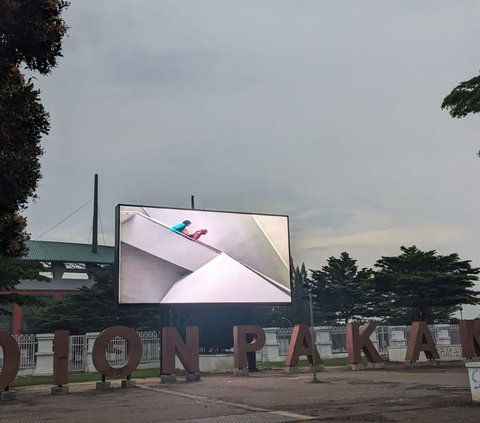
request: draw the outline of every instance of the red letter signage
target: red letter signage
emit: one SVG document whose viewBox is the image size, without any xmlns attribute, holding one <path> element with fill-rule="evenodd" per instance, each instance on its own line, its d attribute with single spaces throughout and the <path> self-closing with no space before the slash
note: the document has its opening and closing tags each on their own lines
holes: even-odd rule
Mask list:
<svg viewBox="0 0 480 423">
<path fill-rule="evenodd" d="M 177 330 L 175 327 L 164 327 L 162 330 L 162 374 L 175 374 L 175 354 L 177 354 L 182 364 L 187 372 L 192 373 L 199 372 L 199 334 L 198 327 L 186 327 L 186 343 L 184 343 Z"/>
<path fill-rule="evenodd" d="M 468 358 L 476 357 L 480 356 L 480 320 L 460 320 L 459 325 L 463 357 Z"/>
<path fill-rule="evenodd" d="M 432 360 L 440 358 L 431 334 L 425 321 L 420 321 L 418 322 L 413 322 L 408 340 L 408 344 L 405 359 L 405 361 L 417 361 L 420 353 L 422 350 L 428 360 Z"/>
<path fill-rule="evenodd" d="M 321 364 L 322 362 L 321 358 L 317 350 L 316 345 L 312 347 L 311 336 L 308 326 L 304 324 L 296 324 L 293 329 L 285 363 L 286 367 L 295 366 L 298 362 L 300 355 L 306 355 L 310 364 L 313 365 L 312 354 L 312 350 L 315 355 L 315 364 Z"/>
<path fill-rule="evenodd" d="M 366 323 L 361 326 L 355 322 L 347 323 L 346 332 L 346 337 L 348 354 L 348 358 L 351 364 L 358 364 L 361 360 L 361 351 L 363 350 L 365 356 L 370 363 L 381 363 L 382 359 L 375 347 L 370 339 L 371 334 L 373 333 L 377 326 L 374 322 Z"/>
<path fill-rule="evenodd" d="M 247 367 L 247 352 L 252 352 L 260 350 L 264 346 L 266 338 L 264 330 L 258 326 L 241 325 L 243 326 L 234 326 L 233 329 L 234 353 L 234 368 L 239 369 L 243 369 Z M 249 335 L 253 338 L 251 342 L 247 342 L 247 335 Z"/>
<path fill-rule="evenodd" d="M 18 346 L 17 341 L 10 335 L 5 331 L 0 331 L 0 346 L 3 350 L 3 367 L 0 373 L 0 390 L 3 390 L 9 386 L 15 379 L 19 369 L 20 365 L 20 350 Z"/>
<path fill-rule="evenodd" d="M 93 363 L 96 369 L 104 375 L 113 378 L 119 378 L 128 376 L 136 369 L 141 360 L 142 352 L 141 340 L 135 330 L 124 326 L 114 326 L 103 330 L 96 339 L 93 347 L 92 356 Z M 122 337 L 126 339 L 127 343 L 127 357 L 124 366 L 120 368 L 114 368 L 106 361 L 106 355 L 108 343 L 115 337 Z"/>
<path fill-rule="evenodd" d="M 53 383 L 60 386 L 68 384 L 68 365 L 69 343 L 69 330 L 59 330 L 55 331 L 54 338 L 54 350 L 53 373 Z"/>
</svg>

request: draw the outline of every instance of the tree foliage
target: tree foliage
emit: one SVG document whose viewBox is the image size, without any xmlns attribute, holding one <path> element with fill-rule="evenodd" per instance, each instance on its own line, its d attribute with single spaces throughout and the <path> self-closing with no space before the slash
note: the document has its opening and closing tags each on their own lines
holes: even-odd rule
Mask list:
<svg viewBox="0 0 480 423">
<path fill-rule="evenodd" d="M 375 265 L 375 288 L 377 293 L 383 300 L 388 309 L 383 316 L 389 323 L 398 324 L 408 324 L 416 320 L 424 320 L 430 323 L 438 323 L 447 322 L 453 313 L 461 309 L 462 304 L 480 304 L 479 291 L 474 290 L 475 284 L 480 269 L 471 267 L 470 261 L 460 259 L 458 254 L 442 255 L 437 254 L 435 250 L 427 251 L 421 251 L 416 246 L 408 247 L 401 246 L 401 255 L 390 257 L 382 257 Z"/>
<path fill-rule="evenodd" d="M 61 16 L 62 11 L 68 6 L 64 0 L 0 0 L 0 274 L 0 291 L 10 290 L 23 277 L 31 270 L 31 265 L 14 262 L 26 254 L 26 219 L 20 215 L 29 200 L 35 198 L 35 191 L 41 176 L 40 161 L 43 151 L 40 141 L 49 132 L 49 117 L 40 100 L 40 92 L 34 86 L 32 78 L 25 78 L 20 69 L 35 71 L 43 75 L 48 74 L 57 63 L 57 59 L 61 54 L 61 41 L 66 32 L 67 28 Z M 15 299 L 18 304 L 23 297 L 11 296 L 2 298 L 2 302 Z"/>
<path fill-rule="evenodd" d="M 310 281 L 315 303 L 316 313 L 316 319 L 326 323 L 333 323 L 340 321 L 346 324 L 350 319 L 364 317 L 370 314 L 369 306 L 371 299 L 371 271 L 367 269 L 363 269 L 359 271 L 355 260 L 349 256 L 348 252 L 342 252 L 339 258 L 331 256 L 327 261 L 327 265 L 323 266 L 320 270 L 312 270 Z"/>
<path fill-rule="evenodd" d="M 447 109 L 452 117 L 461 118 L 466 116 L 471 113 L 480 113 L 480 75 L 470 79 L 470 80 L 459 83 L 444 99 L 441 105 L 442 109 Z"/>
<path fill-rule="evenodd" d="M 58 57 L 61 56 L 61 48 L 62 38 L 66 33 L 67 27 L 61 15 L 63 10 L 68 6 L 68 2 L 61 0 L 0 0 L 0 43 L 1 59 L 4 64 L 11 65 L 23 64 L 29 69 L 37 71 L 42 74 L 47 74 L 56 66 Z"/>
<path fill-rule="evenodd" d="M 132 306 L 120 307 L 115 303 L 115 299 L 113 283 L 113 273 L 111 267 L 98 267 L 94 274 L 95 283 L 91 288 L 83 287 L 76 292 L 60 300 L 55 301 L 42 308 L 35 318 L 35 332 L 49 332 L 61 329 L 68 330 L 73 334 L 84 334 L 88 332 L 96 332 L 110 326 L 123 325 L 140 330 L 158 330 L 160 315 L 159 307 Z"/>
<path fill-rule="evenodd" d="M 255 308 L 253 305 L 247 305 L 233 304 L 229 305 L 221 304 L 207 304 L 193 305 L 171 306 L 168 310 L 167 316 L 163 316 L 164 321 L 163 326 L 175 326 L 182 335 L 186 326 L 198 326 L 200 338 L 199 340 L 202 353 L 211 353 L 222 352 L 233 347 L 233 335 L 232 326 L 237 325 L 254 324 Z"/>
<path fill-rule="evenodd" d="M 304 262 L 301 267 L 297 266 L 293 269 L 292 274 L 292 311 L 290 315 L 292 323 L 301 324 L 310 324 L 309 298 L 308 275 Z"/>
<path fill-rule="evenodd" d="M 308 295 L 309 295 L 307 273 L 304 262 L 301 266 L 295 266 L 292 260 L 290 269 L 291 277 L 291 293 L 292 301 L 291 305 L 261 306 L 256 306 L 255 309 L 254 323 L 266 327 L 290 327 L 297 323 L 310 324 L 309 304 Z"/>
</svg>

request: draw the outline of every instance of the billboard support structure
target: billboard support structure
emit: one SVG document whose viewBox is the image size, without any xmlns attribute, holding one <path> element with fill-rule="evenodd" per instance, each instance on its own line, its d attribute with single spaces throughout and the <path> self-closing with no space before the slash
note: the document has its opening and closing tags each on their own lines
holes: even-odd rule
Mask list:
<svg viewBox="0 0 480 423">
<path fill-rule="evenodd" d="M 261 304 L 291 304 L 291 281 L 289 258 L 288 216 L 189 209 L 180 209 L 134 205 L 118 205 L 116 212 L 117 300 L 119 304 Z"/>
<path fill-rule="evenodd" d="M 160 378 L 163 374 L 163 370 L 162 349 L 162 344 L 163 338 L 162 340 L 163 324 L 163 308 L 161 304 L 159 304 L 159 327 L 158 331 L 159 343 L 159 374 Z"/>
<path fill-rule="evenodd" d="M 159 357 L 160 371 L 160 377 L 164 376 L 163 371 L 163 361 L 162 357 L 163 339 L 163 332 L 165 317 L 164 319 L 165 305 L 159 304 L 160 309 L 159 318 L 159 333 L 160 353 Z M 191 195 L 191 207 L 192 211 L 195 207 L 194 200 L 194 195 Z"/>
</svg>

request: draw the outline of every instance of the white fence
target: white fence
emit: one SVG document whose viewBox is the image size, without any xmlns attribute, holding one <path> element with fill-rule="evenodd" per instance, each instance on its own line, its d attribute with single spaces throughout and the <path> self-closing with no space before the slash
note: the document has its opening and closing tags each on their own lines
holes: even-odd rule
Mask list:
<svg viewBox="0 0 480 423">
<path fill-rule="evenodd" d="M 160 338 L 156 331 L 145 331 L 143 332 L 138 332 L 142 346 L 142 356 L 140 364 L 159 363 L 160 359 Z M 121 337 L 114 337 L 107 346 L 107 354 L 106 352 L 107 362 L 113 367 L 120 367 L 125 363 L 127 355 L 126 340 Z M 87 353 L 89 349 L 85 348 L 85 352 Z"/>
<path fill-rule="evenodd" d="M 53 334 L 15 335 L 21 352 L 21 358 L 20 369 L 27 373 L 38 375 L 51 373 L 53 369 Z M 326 359 L 347 356 L 345 326 L 315 327 L 315 342 L 322 358 Z M 98 333 L 91 333 L 84 335 L 70 336 L 69 353 L 69 372 L 88 372 L 95 371 L 92 361 L 92 353 L 93 345 Z M 287 353 L 291 335 L 292 328 L 265 328 L 266 340 L 264 348 L 257 352 L 257 361 L 283 361 Z M 406 347 L 410 330 L 410 326 L 378 326 L 370 338 L 380 354 L 387 355 L 389 349 Z M 156 331 L 138 332 L 142 345 L 142 358 L 139 368 L 154 368 L 159 367 L 160 355 L 160 338 Z M 449 346 L 459 347 L 460 342 L 458 325 L 430 325 L 429 329 L 438 348 Z M 124 338 L 117 337 L 112 340 L 107 348 L 107 361 L 114 367 L 123 365 L 126 357 L 126 342 Z M 0 347 L 0 370 L 3 366 L 3 351 Z M 215 366 L 208 364 L 208 371 L 215 371 Z M 449 350 L 444 354 L 450 354 Z"/>
<path fill-rule="evenodd" d="M 69 372 L 84 372 L 85 370 L 87 354 L 87 350 L 86 335 L 74 335 L 70 336 L 69 343 Z"/>
<path fill-rule="evenodd" d="M 347 356 L 346 330 L 345 326 L 324 326 L 315 328 L 315 334 L 316 344 L 322 358 L 327 359 Z M 371 336 L 371 340 L 381 355 L 387 355 L 390 347 L 407 347 L 411 326 L 378 326 Z M 271 356 L 280 360 L 285 358 L 290 340 L 292 328 L 265 328 L 267 335 L 267 343 L 266 347 L 271 351 L 277 348 L 277 353 Z M 460 340 L 459 325 L 438 324 L 440 325 L 429 325 L 429 329 L 436 345 L 460 345 Z M 257 354 L 257 360 L 269 361 L 269 355 L 262 351 Z M 271 331 L 275 331 L 275 336 L 272 336 Z"/>
<path fill-rule="evenodd" d="M 37 344 L 36 336 L 32 334 L 28 334 L 24 335 L 13 335 L 18 344 L 20 351 L 20 369 L 25 369 L 34 368 L 36 364 L 36 360 Z M 0 369 L 3 368 L 3 349 L 0 348 Z"/>
<path fill-rule="evenodd" d="M 49 374 L 52 366 L 53 350 L 53 334 L 42 334 L 38 335 L 30 334 L 24 335 L 14 335 L 20 349 L 20 370 L 25 374 Z M 83 335 L 74 335 L 69 337 L 69 372 L 85 372 L 92 371 L 93 367 L 91 360 L 91 354 L 94 340 L 98 333 Z M 142 345 L 142 356 L 141 363 L 142 367 L 150 367 L 149 364 L 153 363 L 157 366 L 160 359 L 160 339 L 157 332 L 153 331 L 148 331 L 144 332 L 138 332 Z M 107 361 L 114 367 L 120 367 L 126 361 L 126 342 L 124 338 L 117 337 L 111 340 L 107 348 Z M 0 371 L 3 367 L 3 350 L 0 346 Z"/>
</svg>

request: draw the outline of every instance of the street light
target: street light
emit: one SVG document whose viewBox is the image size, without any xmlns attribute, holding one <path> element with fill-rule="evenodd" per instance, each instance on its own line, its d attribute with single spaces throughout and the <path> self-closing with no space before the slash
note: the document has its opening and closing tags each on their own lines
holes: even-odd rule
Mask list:
<svg viewBox="0 0 480 423">
<path fill-rule="evenodd" d="M 311 336 L 312 356 L 312 363 L 313 377 L 312 382 L 314 383 L 318 383 L 318 381 L 316 373 L 316 360 L 315 353 L 316 349 L 314 331 L 313 307 L 313 303 L 311 287 L 309 293 L 309 304 L 311 332 Z"/>
<path fill-rule="evenodd" d="M 288 318 L 282 316 L 281 318 L 280 316 L 280 320 L 284 320 L 288 322 L 290 328 L 291 327 L 293 326 L 291 322 Z"/>
</svg>

